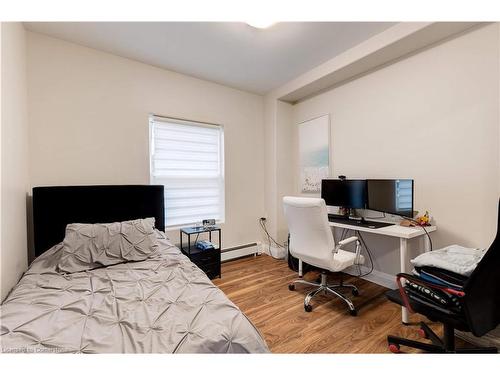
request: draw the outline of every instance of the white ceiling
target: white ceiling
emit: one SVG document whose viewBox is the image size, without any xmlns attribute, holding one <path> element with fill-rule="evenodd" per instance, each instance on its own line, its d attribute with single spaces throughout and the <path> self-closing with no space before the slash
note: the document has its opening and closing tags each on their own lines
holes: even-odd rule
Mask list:
<svg viewBox="0 0 500 375">
<path fill-rule="evenodd" d="M 290 80 L 393 25 L 393 23 L 359 22 L 305 22 L 279 23 L 267 29 L 256 29 L 244 23 L 206 22 L 63 22 L 38 23 L 24 23 L 28 30 L 38 32 L 79 44 L 181 73 L 251 92 L 262 94 L 282 85 Z"/>
</svg>

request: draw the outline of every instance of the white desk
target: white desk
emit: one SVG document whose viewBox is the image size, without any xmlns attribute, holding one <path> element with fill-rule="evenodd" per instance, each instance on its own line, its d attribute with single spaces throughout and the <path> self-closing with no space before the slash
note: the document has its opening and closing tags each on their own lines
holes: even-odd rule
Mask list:
<svg viewBox="0 0 500 375">
<path fill-rule="evenodd" d="M 335 222 L 329 222 L 330 226 L 336 228 L 340 228 L 386 236 L 400 238 L 400 272 L 404 273 L 408 273 L 407 265 L 409 261 L 408 256 L 408 240 L 414 238 L 425 236 L 425 252 L 430 251 L 430 243 L 423 228 L 417 227 L 404 227 L 397 224 L 380 228 L 371 228 Z M 402 323 L 409 323 L 407 309 L 403 307 L 402 310 Z M 437 230 L 436 226 L 429 226 L 425 228 L 429 234 Z M 299 262 L 299 274 L 302 274 L 301 262 Z"/>
</svg>

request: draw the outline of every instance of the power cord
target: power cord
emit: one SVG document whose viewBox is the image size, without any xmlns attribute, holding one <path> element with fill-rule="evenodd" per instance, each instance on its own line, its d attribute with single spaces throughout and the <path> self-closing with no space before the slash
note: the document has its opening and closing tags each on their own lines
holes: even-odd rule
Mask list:
<svg viewBox="0 0 500 375">
<path fill-rule="evenodd" d="M 364 274 L 361 273 L 361 268 L 359 264 L 358 266 L 360 275 L 357 277 L 363 277 L 368 275 L 372 273 L 374 269 L 374 265 L 372 257 L 371 252 L 364 239 L 359 231 L 354 232 L 356 233 L 356 234 L 359 238 L 362 244 L 365 249 L 368 256 L 370 260 L 370 270 Z"/>
<path fill-rule="evenodd" d="M 360 240 L 362 249 L 364 248 L 365 251 L 370 261 L 370 267 L 369 271 L 363 274 L 361 270 L 361 266 L 359 264 L 357 265 L 358 271 L 358 275 L 354 275 L 357 277 L 363 277 L 368 275 L 372 273 L 374 269 L 374 265 L 372 256 L 371 252 L 364 239 L 359 231 L 354 231 L 354 233 L 359 239 Z M 340 235 L 341 240 L 345 239 L 349 231 L 349 229 L 344 228 L 341 233 L 341 237 Z"/>
<path fill-rule="evenodd" d="M 420 223 L 414 219 L 412 218 L 400 215 L 401 218 L 408 220 L 415 223 L 424 230 L 425 233 L 428 238 L 430 246 L 430 251 L 433 251 L 433 244 L 429 233 L 426 229 L 425 226 L 420 225 Z"/>
<path fill-rule="evenodd" d="M 266 227 L 266 219 L 264 218 L 260 218 L 259 223 L 264 232 L 267 237 L 268 243 L 269 254 L 271 254 L 271 244 L 273 243 L 279 248 L 285 248 L 283 245 L 278 243 L 269 233 Z"/>
</svg>

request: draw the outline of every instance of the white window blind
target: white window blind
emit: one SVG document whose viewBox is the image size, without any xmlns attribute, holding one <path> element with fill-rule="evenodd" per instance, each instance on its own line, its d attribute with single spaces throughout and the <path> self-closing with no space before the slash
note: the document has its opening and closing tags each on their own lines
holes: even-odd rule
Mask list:
<svg viewBox="0 0 500 375">
<path fill-rule="evenodd" d="M 412 210 L 413 202 L 413 184 L 412 180 L 396 180 L 396 207 L 398 211 L 406 211 L 404 210 L 410 211 Z"/>
<path fill-rule="evenodd" d="M 223 130 L 222 126 L 213 125 L 154 116 L 150 116 L 150 179 L 152 184 L 164 185 L 165 193 L 166 227 L 174 227 L 182 225 L 199 223 L 204 219 L 215 219 L 219 222 L 224 222 L 224 171 L 223 148 Z"/>
</svg>

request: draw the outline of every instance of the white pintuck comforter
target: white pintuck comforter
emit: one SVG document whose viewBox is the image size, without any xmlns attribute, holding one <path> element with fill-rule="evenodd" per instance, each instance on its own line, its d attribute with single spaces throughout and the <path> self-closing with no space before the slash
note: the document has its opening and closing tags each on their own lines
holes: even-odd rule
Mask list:
<svg viewBox="0 0 500 375">
<path fill-rule="evenodd" d="M 59 274 L 55 269 L 63 246 L 57 245 L 36 259 L 2 305 L 0 312 L 1 328 L 0 345 L 2 352 L 122 353 L 257 353 L 268 352 L 267 345 L 258 331 L 243 313 L 182 253 L 158 232 L 161 251 L 144 261 L 129 262 L 72 274 Z"/>
</svg>

